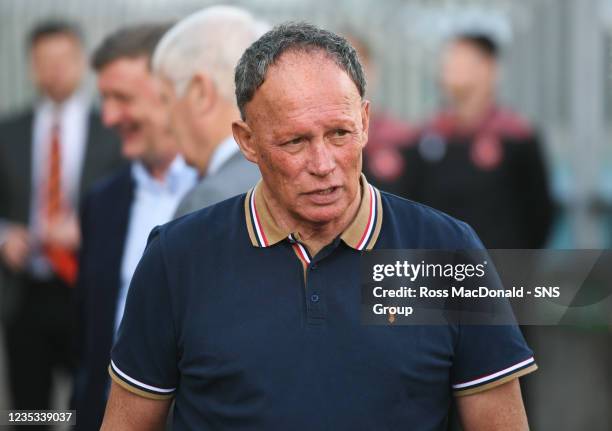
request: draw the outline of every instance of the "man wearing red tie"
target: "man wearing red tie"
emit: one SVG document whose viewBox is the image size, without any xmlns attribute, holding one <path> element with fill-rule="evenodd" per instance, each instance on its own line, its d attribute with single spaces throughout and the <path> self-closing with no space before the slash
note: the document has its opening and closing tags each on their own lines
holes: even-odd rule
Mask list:
<svg viewBox="0 0 612 431">
<path fill-rule="evenodd" d="M 118 139 L 103 127 L 97 114 L 92 112 L 89 99 L 81 88 L 86 66 L 79 30 L 69 23 L 55 21 L 42 23 L 33 30 L 28 41 L 32 76 L 41 97 L 33 109 L 0 123 L 0 271 L 1 315 L 5 324 L 10 383 L 14 408 L 20 409 L 49 409 L 53 371 L 59 367 L 70 369 L 72 364 L 71 346 L 73 321 L 72 292 L 78 269 L 76 254 L 80 241 L 77 213 L 79 198 L 95 180 L 113 171 L 121 162 Z"/>
</svg>

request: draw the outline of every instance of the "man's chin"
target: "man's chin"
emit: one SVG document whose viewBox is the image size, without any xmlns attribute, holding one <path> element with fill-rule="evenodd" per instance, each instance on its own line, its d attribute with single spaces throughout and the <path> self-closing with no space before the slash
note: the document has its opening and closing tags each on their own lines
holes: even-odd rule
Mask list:
<svg viewBox="0 0 612 431">
<path fill-rule="evenodd" d="M 134 141 L 130 142 L 130 139 L 126 140 L 123 138 L 121 138 L 122 142 L 122 150 L 121 150 L 123 157 L 129 160 L 135 160 L 141 158 L 142 155 L 141 146 L 140 144 Z"/>
<path fill-rule="evenodd" d="M 301 218 L 315 224 L 325 224 L 333 222 L 340 219 L 344 214 L 347 208 L 342 208 L 342 206 L 337 203 L 335 204 L 320 206 L 315 206 L 308 208 L 300 208 Z"/>
</svg>

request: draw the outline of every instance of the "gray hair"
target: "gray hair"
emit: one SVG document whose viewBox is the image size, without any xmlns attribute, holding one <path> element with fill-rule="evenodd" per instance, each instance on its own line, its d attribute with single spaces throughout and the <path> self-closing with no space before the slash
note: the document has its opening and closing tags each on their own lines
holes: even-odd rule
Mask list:
<svg viewBox="0 0 612 431">
<path fill-rule="evenodd" d="M 179 97 L 183 94 L 193 76 L 200 72 L 204 72 L 211 78 L 222 97 L 229 101 L 233 101 L 234 88 L 233 70 L 241 55 L 248 46 L 270 28 L 256 19 L 244 9 L 231 6 L 214 6 L 206 8 L 186 17 L 169 30 L 158 44 L 152 59 L 152 67 L 154 72 L 163 76 L 173 83 L 175 91 Z"/>
<path fill-rule="evenodd" d="M 366 82 L 365 75 L 355 50 L 344 38 L 331 32 L 303 22 L 295 23 L 290 22 L 275 27 L 260 38 L 245 51 L 237 65 L 235 72 L 236 99 L 243 121 L 246 117 L 245 106 L 254 96 L 255 91 L 263 84 L 267 70 L 287 51 L 307 52 L 323 52 L 341 68 L 346 72 L 355 84 L 361 97 L 365 96 Z"/>
</svg>

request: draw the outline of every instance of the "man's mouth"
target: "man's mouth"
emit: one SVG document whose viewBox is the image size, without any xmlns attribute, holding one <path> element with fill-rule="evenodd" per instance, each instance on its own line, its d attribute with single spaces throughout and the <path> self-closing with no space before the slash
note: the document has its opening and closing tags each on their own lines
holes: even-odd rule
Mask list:
<svg viewBox="0 0 612 431">
<path fill-rule="evenodd" d="M 137 124 L 133 123 L 128 123 L 130 124 L 122 124 L 120 125 L 116 128 L 120 136 L 125 139 L 131 137 L 137 133 L 139 133 L 138 132 L 140 128 Z"/>
<path fill-rule="evenodd" d="M 334 186 L 324 189 L 317 190 L 310 193 L 311 194 L 322 195 L 320 196 L 328 195 L 334 192 L 339 187 Z"/>
<path fill-rule="evenodd" d="M 340 188 L 338 187 L 340 186 L 331 186 L 326 188 L 316 189 L 306 193 L 308 195 L 318 195 L 323 196 L 328 195 L 333 193 Z"/>
<path fill-rule="evenodd" d="M 311 202 L 317 205 L 326 205 L 330 204 L 334 202 L 338 199 L 341 188 L 340 186 L 333 186 L 325 188 L 317 189 L 304 194 L 306 195 Z"/>
</svg>

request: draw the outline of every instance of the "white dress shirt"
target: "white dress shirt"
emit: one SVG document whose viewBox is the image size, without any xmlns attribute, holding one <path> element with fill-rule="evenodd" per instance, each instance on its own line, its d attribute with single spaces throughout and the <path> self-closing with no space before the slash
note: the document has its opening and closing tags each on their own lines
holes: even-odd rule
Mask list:
<svg viewBox="0 0 612 431">
<path fill-rule="evenodd" d="M 181 199 L 197 182 L 197 172 L 186 164 L 181 156 L 177 156 L 170 166 L 163 182 L 152 177 L 141 162 L 132 163 L 132 175 L 135 182 L 134 198 L 131 206 L 120 274 L 120 290 L 117 304 L 115 322 L 115 334 L 119 326 L 123 315 L 130 282 L 137 265 L 144 251 L 149 233 L 154 227 L 170 221 Z"/>
</svg>

